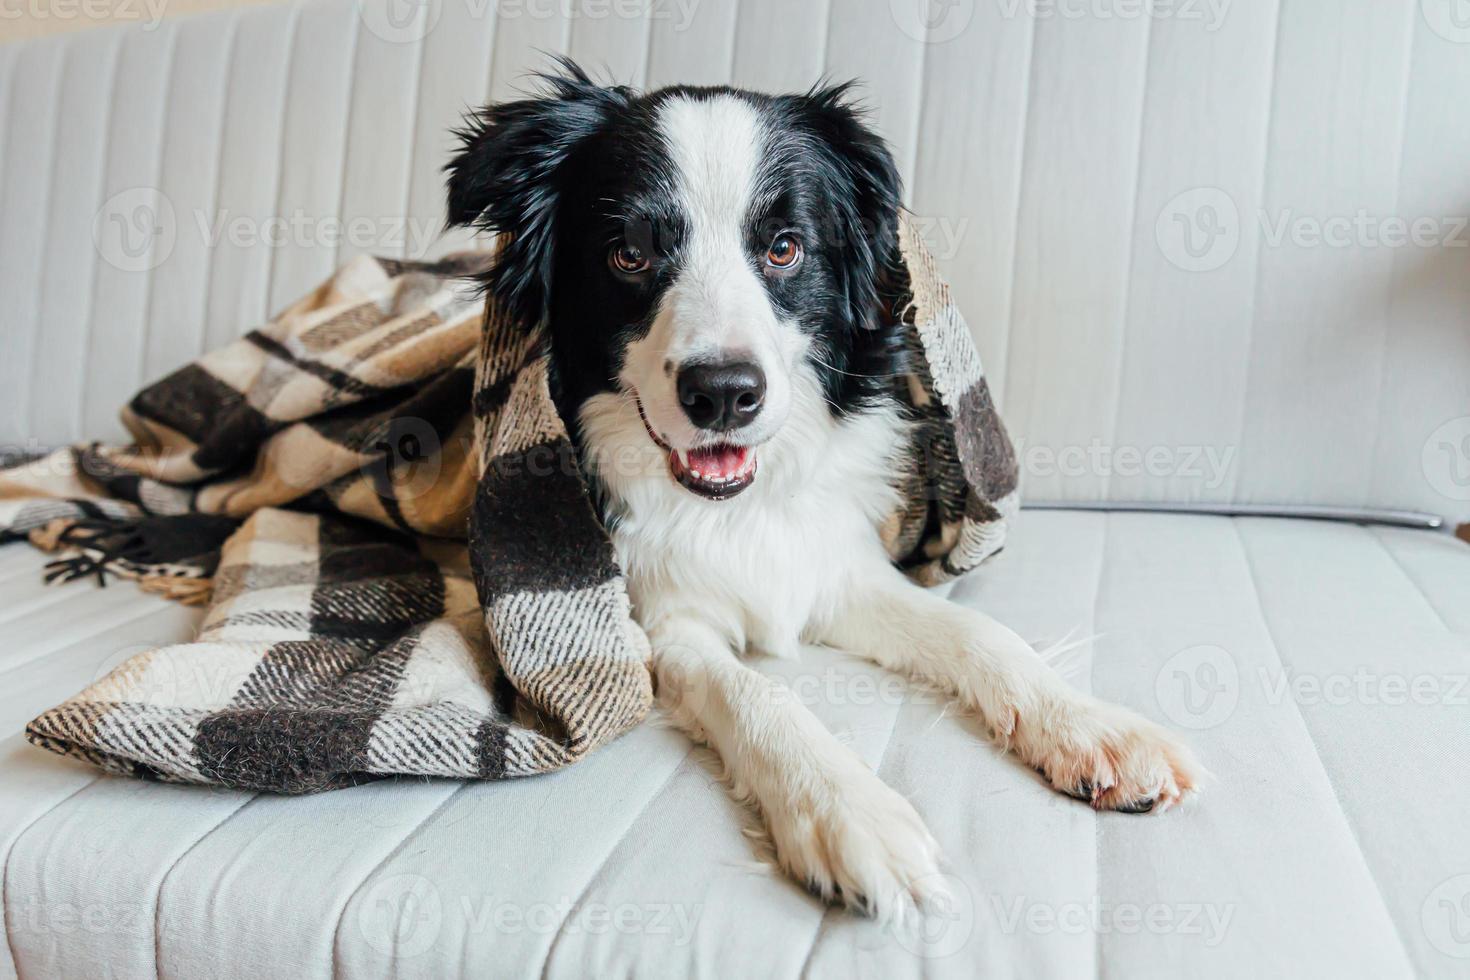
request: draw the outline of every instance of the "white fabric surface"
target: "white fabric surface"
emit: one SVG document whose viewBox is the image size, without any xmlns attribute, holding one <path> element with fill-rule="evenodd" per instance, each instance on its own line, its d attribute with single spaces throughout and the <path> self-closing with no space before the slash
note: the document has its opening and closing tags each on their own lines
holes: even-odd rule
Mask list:
<svg viewBox="0 0 1470 980">
<path fill-rule="evenodd" d="M 777 0 L 308 0 L 0 47 L 0 443 L 116 437 L 115 407 L 144 382 L 259 323 L 358 252 L 437 254 L 465 243 L 461 234 L 440 235 L 449 130 L 465 107 L 512 96 L 548 52 L 567 52 L 618 80 L 644 85 L 729 82 L 767 90 L 798 90 L 823 75 L 860 78 L 907 181 L 909 199 L 976 335 L 993 389 L 1022 448 L 1030 499 L 1224 501 L 1414 507 L 1457 518 L 1470 517 L 1470 460 L 1459 448 L 1470 429 L 1470 276 L 1465 275 L 1470 166 L 1470 58 L 1449 20 L 1453 0 L 1196 0 L 1149 4 L 1122 0 L 845 0 L 794 4 Z M 1388 222 L 1430 221 L 1427 246 L 1384 244 Z M 1332 245 L 1319 236 L 1363 213 L 1369 230 Z M 1192 269 L 1178 218 L 1190 225 L 1205 265 Z M 1218 218 L 1219 252 L 1207 248 L 1207 216 Z M 120 255 L 119 221 L 140 253 Z"/>
<path fill-rule="evenodd" d="M 943 845 L 961 902 L 928 943 L 823 907 L 781 876 L 762 871 L 744 830 L 753 820 L 716 782 L 705 757 L 679 734 L 650 722 L 565 773 L 510 783 L 379 783 L 313 797 L 283 798 L 112 779 L 9 738 L 0 749 L 0 853 L 3 857 L 6 942 L 0 949 L 1 975 L 157 977 L 588 976 L 806 976 L 1459 977 L 1470 967 L 1470 853 L 1463 819 L 1470 806 L 1468 705 L 1470 548 L 1442 534 L 1321 523 L 1129 514 L 1025 512 L 1005 553 L 953 591 L 1041 643 L 1096 638 L 1061 654 L 1073 681 L 1187 732 L 1217 779 L 1198 803 L 1162 816 L 1099 815 L 1046 789 L 1034 775 L 979 740 L 974 724 L 886 674 L 828 650 L 808 649 L 799 663 L 761 660 L 915 804 Z M 38 588 L 39 558 L 17 545 L 0 550 L 2 731 L 90 680 L 133 644 L 185 637 L 195 615 L 120 585 Z"/>
</svg>

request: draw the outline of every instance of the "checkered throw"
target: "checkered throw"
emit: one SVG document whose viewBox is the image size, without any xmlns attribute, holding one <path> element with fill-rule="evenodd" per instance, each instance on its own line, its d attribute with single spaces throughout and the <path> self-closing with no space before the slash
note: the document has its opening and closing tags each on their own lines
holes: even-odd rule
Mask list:
<svg viewBox="0 0 1470 980">
<path fill-rule="evenodd" d="M 613 550 L 548 389 L 548 361 L 541 331 L 506 321 L 465 283 L 486 269 L 487 253 L 465 253 L 431 264 L 359 257 L 272 322 L 141 391 L 122 412 L 135 443 L 123 449 L 92 445 L 6 460 L 0 475 L 0 535 L 58 552 L 47 576 L 56 580 L 132 578 L 145 589 L 209 607 L 196 640 L 140 653 L 26 727 L 32 743 L 118 773 L 287 793 L 313 791 L 387 775 L 506 778 L 562 768 L 640 721 L 652 700 L 648 639 L 635 623 Z M 999 548 L 1016 498 L 1015 456 L 991 402 L 969 334 L 911 223 L 900 226 L 910 288 L 899 308 L 912 356 L 894 391 L 916 419 L 906 507 L 882 528 L 894 560 L 923 584 L 965 573 Z"/>
</svg>

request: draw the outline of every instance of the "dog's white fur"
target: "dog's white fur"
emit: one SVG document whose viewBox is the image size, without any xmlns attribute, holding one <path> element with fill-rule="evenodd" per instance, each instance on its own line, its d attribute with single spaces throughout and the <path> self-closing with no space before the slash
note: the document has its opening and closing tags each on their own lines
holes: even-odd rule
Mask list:
<svg viewBox="0 0 1470 980">
<path fill-rule="evenodd" d="M 590 466 L 607 489 L 617 518 L 612 534 L 637 617 L 651 639 L 660 701 L 683 730 L 718 751 L 738 793 L 755 800 L 763 814 L 782 865 L 823 895 L 887 916 L 942 889 L 938 846 L 908 801 L 883 783 L 806 709 L 737 658 L 747 649 L 794 657 L 802 641 L 831 644 L 949 692 L 1059 789 L 1089 796 L 1096 807 L 1119 807 L 1151 797 L 1164 809 L 1192 790 L 1202 774 L 1188 751 L 1153 723 L 1070 688 L 1012 631 L 982 614 L 956 605 L 913 584 L 890 563 L 877 529 L 899 504 L 895 486 L 904 434 L 897 411 L 876 410 L 836 421 L 825 407 L 799 331 L 778 318 L 740 243 L 739 222 L 749 204 L 761 142 L 758 118 L 737 99 L 673 100 L 660 121 L 681 171 L 680 197 L 690 218 L 693 260 L 665 295 L 648 336 L 631 345 L 621 379 L 623 394 L 596 395 L 580 409 Z M 689 448 L 701 437 L 680 413 L 669 364 L 733 347 L 758 358 L 784 403 L 759 423 L 755 484 L 730 501 L 704 500 L 675 483 L 639 416 L 639 399 L 654 431 L 675 448 Z"/>
<path fill-rule="evenodd" d="M 687 448 L 701 436 L 684 414 L 675 395 L 675 368 L 684 361 L 737 354 L 755 361 L 766 373 L 764 404 L 757 419 L 739 434 L 743 442 L 760 443 L 780 429 L 792 406 L 791 374 L 809 346 L 805 336 L 773 311 L 758 272 L 747 259 L 743 225 L 739 220 L 758 193 L 757 174 L 763 139 L 760 117 L 748 104 L 732 97 L 703 101 L 671 99 L 660 108 L 659 124 L 680 180 L 676 192 L 689 225 L 678 279 L 665 293 L 648 335 L 628 347 L 622 379 L 627 388 L 640 394 L 650 426 L 673 445 Z"/>
</svg>

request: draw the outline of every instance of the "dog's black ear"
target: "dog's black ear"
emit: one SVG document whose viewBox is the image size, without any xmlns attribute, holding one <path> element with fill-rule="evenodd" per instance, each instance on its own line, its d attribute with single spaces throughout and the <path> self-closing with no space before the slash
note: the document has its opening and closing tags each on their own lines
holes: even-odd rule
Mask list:
<svg viewBox="0 0 1470 980">
<path fill-rule="evenodd" d="M 897 229 L 902 185 L 893 158 L 884 141 L 863 122 L 863 114 L 851 98 L 853 82 L 815 89 L 794 99 L 798 116 L 828 158 L 823 169 L 832 192 L 834 210 L 829 219 L 833 225 L 826 233 L 842 256 L 833 264 L 846 295 L 848 324 L 861 331 L 876 327 L 888 293 L 902 276 Z"/>
<path fill-rule="evenodd" d="M 555 217 L 558 204 L 559 170 L 579 142 L 597 132 L 615 110 L 628 104 L 631 91 L 597 85 L 570 59 L 558 58 L 559 72 L 537 76 L 544 90 L 534 98 L 488 106 L 466 117 L 464 125 L 455 131 L 461 147 L 445 169 L 448 175 L 448 225 L 473 226 L 504 236 L 497 260 L 485 278 L 486 287 L 512 316 L 529 325 L 539 323 L 545 312 L 552 271 Z"/>
</svg>

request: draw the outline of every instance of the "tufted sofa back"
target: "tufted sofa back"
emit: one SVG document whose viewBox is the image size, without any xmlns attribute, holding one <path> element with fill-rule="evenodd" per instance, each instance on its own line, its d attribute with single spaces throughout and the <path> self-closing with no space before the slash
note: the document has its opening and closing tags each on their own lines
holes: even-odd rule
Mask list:
<svg viewBox="0 0 1470 980">
<path fill-rule="evenodd" d="M 153 20 L 139 3 L 140 23 L 0 47 L 0 442 L 23 445 L 120 435 L 114 409 L 136 386 L 267 317 L 355 253 L 439 254 L 467 240 L 440 232 L 447 133 L 465 107 L 512 96 L 549 52 L 566 52 L 605 77 L 646 87 L 685 81 L 790 91 L 829 77 L 858 77 L 907 180 L 907 195 L 965 310 L 1020 451 L 1030 500 L 1224 502 L 1414 507 L 1457 518 L 1470 513 L 1470 33 L 1450 0 L 802 0 L 308 0 L 192 18 Z"/>
</svg>

